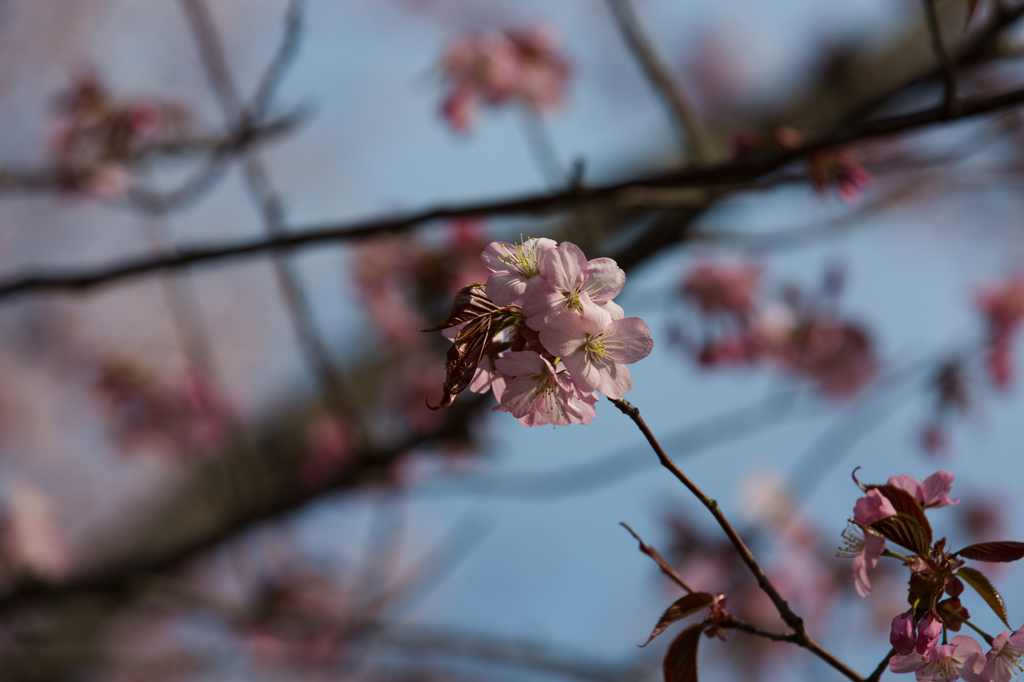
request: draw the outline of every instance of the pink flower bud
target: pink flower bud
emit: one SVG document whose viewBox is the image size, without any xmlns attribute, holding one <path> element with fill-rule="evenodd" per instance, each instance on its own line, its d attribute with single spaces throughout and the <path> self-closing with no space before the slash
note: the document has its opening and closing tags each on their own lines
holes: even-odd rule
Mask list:
<svg viewBox="0 0 1024 682">
<path fill-rule="evenodd" d="M 909 654 L 914 651 L 917 638 L 915 631 L 915 626 L 912 608 L 908 613 L 897 615 L 892 622 L 890 638 L 890 642 L 893 648 L 898 654 L 903 655 Z"/>
<path fill-rule="evenodd" d="M 916 643 L 916 651 L 923 656 L 933 649 L 937 643 L 942 631 L 942 623 L 929 613 L 921 620 L 918 630 L 919 634 Z"/>
</svg>

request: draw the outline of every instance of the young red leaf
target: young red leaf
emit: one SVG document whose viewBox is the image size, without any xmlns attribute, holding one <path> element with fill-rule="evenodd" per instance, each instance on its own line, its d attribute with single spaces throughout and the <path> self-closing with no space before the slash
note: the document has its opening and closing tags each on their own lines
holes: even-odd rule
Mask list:
<svg viewBox="0 0 1024 682">
<path fill-rule="evenodd" d="M 465 286 L 456 293 L 448 317 L 439 325 L 419 331 L 426 332 L 433 332 L 470 322 L 501 310 L 502 309 L 485 296 L 485 287 L 483 283 L 477 282 Z"/>
<path fill-rule="evenodd" d="M 1024 543 L 1006 541 L 975 543 L 954 553 L 965 558 L 988 562 L 1011 562 L 1024 558 Z"/>
<path fill-rule="evenodd" d="M 933 534 L 929 522 L 921 505 L 913 495 L 902 489 L 891 485 L 868 485 L 867 490 L 876 489 L 890 501 L 897 513 L 904 514 L 911 517 L 924 529 L 927 539 L 927 546 L 931 546 Z"/>
<path fill-rule="evenodd" d="M 879 519 L 865 526 L 865 530 L 921 555 L 928 555 L 930 548 L 929 536 L 915 518 L 902 513 Z"/>
<path fill-rule="evenodd" d="M 443 395 L 437 405 L 426 404 L 431 410 L 450 406 L 456 395 L 466 389 L 471 382 L 478 366 L 485 356 L 487 349 L 495 335 L 514 322 L 515 313 L 499 309 L 491 313 L 477 317 L 468 323 L 457 335 L 447 353 L 446 370 L 446 377 L 443 387 Z"/>
<path fill-rule="evenodd" d="M 956 574 L 975 589 L 992 609 L 1004 624 L 1009 627 L 1004 600 L 986 576 L 979 571 L 969 567 L 961 567 Z"/>
<path fill-rule="evenodd" d="M 708 593 L 696 592 L 684 596 L 671 605 L 662 615 L 647 641 L 641 647 L 645 646 L 666 629 L 669 625 L 694 613 L 714 603 L 714 596 Z"/>
<path fill-rule="evenodd" d="M 703 622 L 689 627 L 680 634 L 672 643 L 669 648 L 664 661 L 664 682 L 697 682 L 697 656 L 700 637 L 705 624 Z"/>
</svg>

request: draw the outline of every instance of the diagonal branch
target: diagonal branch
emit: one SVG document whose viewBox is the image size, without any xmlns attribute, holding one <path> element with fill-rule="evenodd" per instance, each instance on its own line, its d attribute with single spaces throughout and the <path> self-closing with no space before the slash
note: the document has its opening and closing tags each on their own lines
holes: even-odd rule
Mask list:
<svg viewBox="0 0 1024 682">
<path fill-rule="evenodd" d="M 330 410 L 356 414 L 359 407 L 317 330 L 310 305 L 302 286 L 295 266 L 280 253 L 273 251 L 271 259 L 281 292 L 294 330 L 307 362 L 320 386 L 327 406 Z M 225 52 L 208 7 L 203 0 L 180 0 L 196 41 L 207 75 L 227 118 L 248 117 L 243 101 L 230 73 Z M 283 206 L 262 160 L 255 152 L 242 153 L 243 174 L 252 199 L 257 205 L 263 220 L 266 239 L 271 240 L 287 237 Z M 265 109 L 278 81 L 294 55 L 301 30 L 301 3 L 290 4 L 286 25 L 285 38 L 262 81 L 255 106 L 260 109 Z M 367 423 L 359 419 L 359 431 L 366 437 Z"/>
<path fill-rule="evenodd" d="M 943 40 L 940 24 L 936 8 L 936 0 L 921 0 L 924 4 L 929 32 L 931 37 L 932 45 L 941 66 L 945 86 L 944 105 L 947 116 L 951 117 L 956 113 L 957 105 L 957 81 L 955 65 Z"/>
<path fill-rule="evenodd" d="M 802 620 L 789 606 L 768 578 L 753 556 L 751 552 L 722 512 L 716 500 L 709 497 L 680 469 L 665 452 L 641 416 L 638 408 L 623 399 L 609 399 L 618 409 L 633 420 L 643 434 L 665 468 L 669 470 L 712 514 L 742 560 L 756 580 L 762 591 L 769 597 L 782 619 L 795 633 L 794 642 L 800 646 L 806 648 L 854 682 L 864 682 L 863 678 L 839 659 L 816 643 L 807 633 Z"/>
<path fill-rule="evenodd" d="M 666 67 L 640 25 L 629 0 L 608 0 L 619 29 L 647 77 L 667 107 L 678 131 L 694 162 L 700 165 L 711 163 L 714 159 L 714 146 L 710 136 L 688 96 Z"/>
<path fill-rule="evenodd" d="M 163 271 L 269 253 L 283 253 L 322 244 L 356 241 L 381 233 L 405 233 L 425 222 L 489 215 L 536 215 L 568 210 L 595 203 L 614 203 L 629 191 L 645 187 L 675 187 L 728 186 L 757 179 L 813 152 L 865 139 L 880 138 L 923 129 L 953 119 L 962 119 L 994 113 L 1024 103 L 1024 87 L 982 99 L 962 100 L 958 112 L 950 119 L 942 106 L 844 127 L 793 150 L 788 150 L 760 160 L 727 162 L 706 168 L 672 171 L 600 186 L 575 187 L 564 191 L 540 193 L 521 197 L 441 206 L 403 216 L 297 229 L 278 235 L 236 241 L 208 246 L 181 246 L 176 253 L 153 257 L 143 255 L 100 268 L 41 270 L 0 279 L 0 299 L 43 291 L 82 291 L 120 280 Z"/>
</svg>

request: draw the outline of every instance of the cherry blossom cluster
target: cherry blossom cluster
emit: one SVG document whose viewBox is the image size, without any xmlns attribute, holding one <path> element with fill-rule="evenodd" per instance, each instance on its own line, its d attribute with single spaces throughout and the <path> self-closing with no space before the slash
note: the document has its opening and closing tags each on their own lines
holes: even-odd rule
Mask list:
<svg viewBox="0 0 1024 682">
<path fill-rule="evenodd" d="M 53 153 L 65 174 L 64 180 L 69 189 L 85 189 L 105 197 L 118 197 L 131 187 L 131 178 L 126 163 L 145 149 L 180 133 L 187 121 L 187 116 L 181 106 L 153 99 L 121 101 L 115 99 L 100 80 L 95 75 L 82 75 L 77 78 L 70 89 L 57 98 L 55 108 L 59 117 L 52 140 Z"/>
<path fill-rule="evenodd" d="M 563 101 L 571 69 L 569 62 L 560 54 L 554 34 L 545 26 L 530 26 L 520 28 L 471 34 L 460 38 L 450 45 L 443 56 L 441 66 L 447 89 L 442 105 L 443 117 L 455 131 L 468 132 L 474 124 L 478 105 L 497 107 L 512 103 L 521 104 L 535 114 L 558 108 Z"/>
<path fill-rule="evenodd" d="M 787 286 L 775 300 L 761 301 L 762 270 L 758 265 L 747 262 L 709 262 L 698 263 L 683 279 L 680 289 L 681 296 L 701 314 L 704 340 L 695 340 L 680 331 L 675 336 L 703 367 L 770 365 L 811 382 L 822 393 L 836 399 L 856 394 L 875 375 L 878 365 L 871 338 L 862 325 L 840 318 L 835 311 L 835 298 L 839 287 L 838 276 L 828 276 L 822 292 L 812 295 Z"/>
<path fill-rule="evenodd" d="M 885 485 L 861 485 L 866 495 L 858 500 L 839 555 L 853 558 L 852 578 L 858 593 L 866 597 L 872 589 L 867 572 L 876 566 L 882 556 L 889 556 L 902 562 L 910 571 L 908 598 L 909 610 L 893 617 L 890 640 L 895 653 L 889 660 L 890 671 L 897 673 L 914 673 L 920 682 L 949 682 L 962 677 L 969 682 L 1008 682 L 1024 656 L 1024 626 L 1011 633 L 1008 629 L 995 638 L 987 635 L 970 621 L 971 615 L 958 599 L 967 584 L 975 589 L 1009 629 L 1009 624 L 1004 601 L 990 581 L 981 571 L 965 565 L 967 559 L 988 562 L 1011 562 L 1024 558 L 1024 542 L 980 542 L 953 552 L 947 551 L 945 537 L 933 542 L 932 530 L 924 511 L 958 503 L 959 499 L 949 498 L 954 474 L 940 471 L 919 482 L 906 475 L 890 477 Z M 957 635 L 947 642 L 946 632 L 958 632 L 965 624 L 979 633 L 990 647 L 987 653 L 973 637 Z M 887 542 L 910 551 L 905 555 L 887 548 Z"/>
<path fill-rule="evenodd" d="M 569 242 L 559 244 L 550 239 L 526 239 L 522 243 L 492 242 L 480 257 L 491 273 L 486 282 L 468 285 L 457 294 L 447 321 L 427 331 L 446 329 L 453 341 L 448 357 L 444 397 L 437 407 L 450 405 L 456 394 L 468 387 L 478 393 L 493 391 L 500 404 L 494 409 L 511 413 L 525 425 L 588 423 L 594 418 L 598 392 L 616 400 L 633 387 L 628 365 L 646 357 L 654 347 L 649 328 L 639 317 L 625 318 L 622 308 L 613 301 L 625 284 L 625 274 L 611 258 L 587 259 L 580 248 Z"/>
</svg>

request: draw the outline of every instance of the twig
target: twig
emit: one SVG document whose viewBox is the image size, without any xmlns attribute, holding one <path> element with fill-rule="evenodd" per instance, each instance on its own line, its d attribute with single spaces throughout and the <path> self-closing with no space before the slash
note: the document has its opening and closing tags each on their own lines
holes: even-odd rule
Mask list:
<svg viewBox="0 0 1024 682">
<path fill-rule="evenodd" d="M 619 29 L 643 70 L 668 109 L 675 125 L 694 162 L 698 164 L 708 164 L 714 160 L 714 145 L 707 130 L 682 87 L 672 76 L 641 27 L 629 0 L 608 0 Z"/>
<path fill-rule="evenodd" d="M 266 114 L 287 71 L 297 55 L 302 35 L 305 0 L 290 0 L 285 20 L 285 27 L 281 43 L 272 61 L 264 73 L 249 108 L 249 116 L 254 120 L 262 120 Z"/>
<path fill-rule="evenodd" d="M 721 627 L 738 630 L 752 635 L 779 642 L 783 642 L 798 643 L 796 633 L 777 633 L 761 629 L 751 624 L 731 616 L 728 620 L 721 623 Z"/>
<path fill-rule="evenodd" d="M 955 116 L 947 117 L 942 106 L 844 127 L 793 150 L 783 151 L 769 158 L 751 161 L 733 161 L 706 168 L 668 172 L 606 185 L 577 187 L 562 191 L 540 193 L 517 198 L 442 206 L 395 218 L 379 218 L 356 222 L 296 228 L 284 234 L 230 242 L 212 246 L 181 246 L 178 253 L 155 257 L 144 256 L 93 269 L 41 271 L 0 279 L 0 299 L 27 292 L 82 290 L 144 274 L 271 252 L 286 252 L 324 243 L 340 243 L 359 240 L 382 233 L 406 233 L 422 223 L 463 217 L 542 214 L 571 209 L 587 204 L 613 201 L 623 192 L 639 187 L 729 186 L 761 177 L 811 152 L 864 139 L 889 136 L 920 129 L 952 119 L 962 119 L 987 114 L 1024 103 L 1024 87 L 995 96 L 974 100 L 962 100 Z"/>
<path fill-rule="evenodd" d="M 957 82 L 955 65 L 943 40 L 939 21 L 934 0 L 923 0 L 928 26 L 931 37 L 933 48 L 940 62 L 945 84 L 945 95 L 944 104 L 946 116 L 950 118 L 954 117 L 957 111 Z"/>
<path fill-rule="evenodd" d="M 657 455 L 663 466 L 667 469 L 710 511 L 744 563 L 755 578 L 762 591 L 769 597 L 782 619 L 795 633 L 794 643 L 813 652 L 820 658 L 854 682 L 864 682 L 863 678 L 832 654 L 821 647 L 807 634 L 802 619 L 796 615 L 778 592 L 754 558 L 749 549 L 729 522 L 715 500 L 709 497 L 687 476 L 676 465 L 663 450 L 655 437 L 640 415 L 639 409 L 623 399 L 610 400 L 617 408 L 634 421 Z"/>
</svg>

